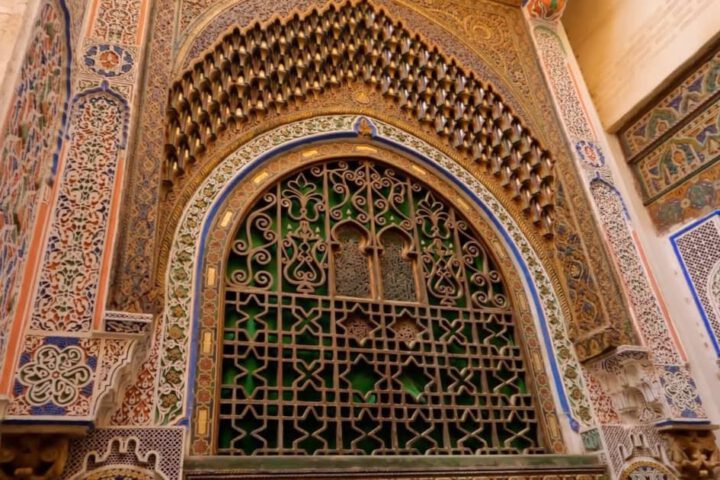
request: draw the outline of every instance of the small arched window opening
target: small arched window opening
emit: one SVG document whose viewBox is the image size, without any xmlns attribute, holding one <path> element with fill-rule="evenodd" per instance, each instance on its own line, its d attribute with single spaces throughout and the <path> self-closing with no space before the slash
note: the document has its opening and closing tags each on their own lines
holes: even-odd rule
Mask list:
<svg viewBox="0 0 720 480">
<path fill-rule="evenodd" d="M 371 256 L 369 256 L 368 233 L 355 223 L 349 222 L 339 225 L 335 230 L 334 235 L 335 239 L 334 262 L 335 291 L 337 295 L 365 298 L 374 296 L 374 283 L 371 272 Z"/>
<path fill-rule="evenodd" d="M 383 298 L 387 300 L 410 301 L 417 301 L 418 297 L 415 270 L 415 253 L 412 248 L 412 240 L 399 230 L 392 228 L 383 232 L 380 237 L 381 248 L 379 253 Z"/>
</svg>

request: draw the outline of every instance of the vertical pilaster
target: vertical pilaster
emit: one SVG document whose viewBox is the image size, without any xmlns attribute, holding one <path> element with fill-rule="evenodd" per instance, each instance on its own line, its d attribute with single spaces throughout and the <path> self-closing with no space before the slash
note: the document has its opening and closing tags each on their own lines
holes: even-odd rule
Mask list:
<svg viewBox="0 0 720 480">
<path fill-rule="evenodd" d="M 123 370 L 130 368 L 132 359 L 144 346 L 142 339 L 150 325 L 146 316 L 112 316 L 112 321 L 106 322 L 104 308 L 128 150 L 128 135 L 132 121 L 134 100 L 138 93 L 139 71 L 150 0 L 96 0 L 87 4 L 85 21 L 77 23 L 81 26 L 74 65 L 73 88 L 65 146 L 57 167 L 57 175 L 51 197 L 52 208 L 27 315 L 20 319 L 25 332 L 15 357 L 6 364 L 18 373 L 7 387 L 12 397 L 7 413 L 9 422 L 24 420 L 94 423 L 105 410 Z M 62 378 L 61 382 L 43 383 L 43 372 L 56 370 Z"/>
<path fill-rule="evenodd" d="M 69 12 L 64 0 L 39 0 L 28 4 L 24 20 L 26 29 L 16 38 L 14 60 L 19 64 L 17 70 L 12 66 L 6 69 L 3 87 L 3 116 L 0 133 L 0 416 L 2 418 L 12 381 L 14 363 L 23 335 L 23 319 L 28 311 L 33 274 L 36 270 L 42 234 L 50 208 L 49 199 L 57 161 L 63 150 L 69 98 L 71 94 L 71 73 L 72 55 Z"/>
<path fill-rule="evenodd" d="M 643 344 L 625 346 L 604 358 L 585 365 L 592 398 L 613 474 L 618 477 L 632 470 L 634 460 L 641 452 L 661 461 L 663 452 L 656 425 L 701 425 L 709 423 L 686 363 L 686 357 L 665 307 L 654 286 L 652 276 L 629 213 L 609 165 L 614 162 L 600 123 L 559 20 L 566 2 L 559 0 L 526 0 L 523 5 L 528 24 L 548 86 L 554 99 L 559 117 L 586 190 L 625 288 L 632 311 L 634 323 Z"/>
</svg>

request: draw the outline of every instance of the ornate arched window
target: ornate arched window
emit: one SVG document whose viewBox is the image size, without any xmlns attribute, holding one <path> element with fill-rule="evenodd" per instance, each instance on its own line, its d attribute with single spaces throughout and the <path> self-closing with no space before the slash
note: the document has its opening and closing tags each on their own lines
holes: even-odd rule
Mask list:
<svg viewBox="0 0 720 480">
<path fill-rule="evenodd" d="M 529 390 L 522 350 L 514 328 L 513 313 L 501 275 L 482 241 L 458 209 L 422 182 L 378 160 L 354 158 L 316 163 L 286 175 L 256 198 L 239 224 L 227 262 L 219 375 L 215 453 L 224 455 L 465 454 L 544 453 L 534 398 Z"/>
</svg>

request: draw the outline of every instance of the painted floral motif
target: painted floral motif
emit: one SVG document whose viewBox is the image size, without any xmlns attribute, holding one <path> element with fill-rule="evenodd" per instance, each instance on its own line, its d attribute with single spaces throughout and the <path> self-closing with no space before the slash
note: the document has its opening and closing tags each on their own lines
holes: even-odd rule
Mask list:
<svg viewBox="0 0 720 480">
<path fill-rule="evenodd" d="M 63 171 L 55 217 L 51 227 L 31 323 L 31 329 L 45 331 L 89 331 L 93 313 L 102 257 L 104 251 L 110 206 L 119 151 L 123 147 L 126 118 L 126 106 L 123 100 L 110 93 L 94 92 L 81 97 L 74 107 L 73 126 L 71 132 L 72 143 L 69 149 L 67 163 Z"/>
<path fill-rule="evenodd" d="M 720 199 L 720 184 L 718 180 L 720 172 L 720 101 L 716 98 L 720 89 L 720 49 L 712 57 L 685 75 L 682 81 L 662 98 L 650 106 L 646 112 L 623 127 L 619 134 L 624 151 L 633 170 L 640 190 L 655 224 L 662 229 L 705 214 L 717 206 Z"/>
<path fill-rule="evenodd" d="M 127 50 L 117 45 L 111 45 L 104 44 L 100 45 L 94 45 L 88 48 L 84 56 L 84 63 L 90 70 L 99 75 L 110 78 L 120 76 L 126 74 L 132 70 L 134 63 L 133 55 Z"/>
<path fill-rule="evenodd" d="M 36 404 L 44 404 L 50 402 L 63 407 L 72 404 L 77 398 L 79 389 L 90 383 L 92 373 L 85 363 L 84 352 L 78 346 L 69 346 L 63 349 L 53 345 L 46 345 L 37 350 L 34 360 L 22 366 L 19 372 L 18 379 L 22 384 L 29 387 L 27 394 L 30 401 Z"/>
<path fill-rule="evenodd" d="M 720 52 L 718 52 L 689 75 L 686 79 L 652 107 L 652 109 L 620 131 L 620 137 L 627 154 L 632 157 L 640 152 L 668 130 L 700 109 L 711 96 L 720 89 Z"/>
<path fill-rule="evenodd" d="M 663 195 L 649 205 L 649 212 L 657 226 L 661 229 L 666 229 L 674 225 L 709 213 L 720 205 L 720 160 L 716 162 L 693 177 Z"/>
<path fill-rule="evenodd" d="M 59 140 L 68 93 L 67 67 L 69 63 L 64 33 L 66 28 L 61 7 L 53 1 L 45 1 L 40 8 L 26 56 L 20 71 L 19 82 L 11 99 L 9 112 L 0 136 L 0 364 L 4 354 L 8 322 L 12 318 L 21 276 L 21 269 L 27 255 L 38 202 L 38 197 L 44 181 L 49 178 L 53 164 L 53 157 L 59 149 Z"/>
<path fill-rule="evenodd" d="M 634 167 L 641 185 L 645 199 L 651 200 L 676 186 L 695 174 L 696 171 L 720 159 L 720 101 L 690 121 L 657 147 L 641 158 Z"/>
<path fill-rule="evenodd" d="M 580 160 L 595 168 L 601 167 L 605 165 L 605 158 L 602 151 L 595 143 L 584 140 L 576 142 L 575 149 Z"/>
</svg>

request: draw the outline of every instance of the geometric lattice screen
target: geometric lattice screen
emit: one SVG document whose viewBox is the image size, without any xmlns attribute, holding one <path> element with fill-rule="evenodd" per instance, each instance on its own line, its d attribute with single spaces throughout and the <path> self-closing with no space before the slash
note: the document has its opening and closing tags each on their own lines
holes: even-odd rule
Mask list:
<svg viewBox="0 0 720 480">
<path fill-rule="evenodd" d="M 459 211 L 424 184 L 379 161 L 360 158 L 314 164 L 285 177 L 261 194 L 240 224 L 227 263 L 216 454 L 229 455 L 291 455 L 498 454 L 543 452 L 535 406 L 527 385 L 522 351 L 516 339 L 511 308 L 501 277 L 482 242 Z"/>
</svg>

